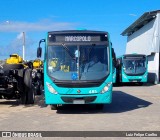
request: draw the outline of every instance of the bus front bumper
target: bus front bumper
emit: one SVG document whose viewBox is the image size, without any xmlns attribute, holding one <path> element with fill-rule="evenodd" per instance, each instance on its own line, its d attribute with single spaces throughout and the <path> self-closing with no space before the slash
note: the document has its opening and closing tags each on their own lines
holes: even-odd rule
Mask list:
<svg viewBox="0 0 160 140">
<path fill-rule="evenodd" d="M 124 74 L 123 73 L 122 77 L 123 75 L 122 82 L 147 82 L 147 75 L 145 74 L 142 76 L 128 76 Z"/>
<path fill-rule="evenodd" d="M 53 94 L 49 93 L 45 94 L 45 98 L 46 104 L 107 104 L 111 103 L 112 99 L 112 96 L 111 91 L 107 91 L 109 92 L 106 92 L 102 94 L 101 93 L 97 94 L 87 95 L 89 94 L 85 95 L 67 95 L 57 94 Z"/>
</svg>

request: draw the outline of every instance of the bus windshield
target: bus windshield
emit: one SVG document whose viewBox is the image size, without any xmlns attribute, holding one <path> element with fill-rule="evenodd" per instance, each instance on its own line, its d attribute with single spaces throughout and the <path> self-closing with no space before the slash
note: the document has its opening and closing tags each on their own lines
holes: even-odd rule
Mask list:
<svg viewBox="0 0 160 140">
<path fill-rule="evenodd" d="M 110 48 L 105 45 L 51 45 L 53 46 L 48 46 L 47 55 L 47 67 L 49 76 L 56 80 L 70 80 L 68 81 L 75 80 L 86 80 L 84 81 L 91 80 L 99 80 L 105 78 L 109 73 L 109 49 Z"/>
<path fill-rule="evenodd" d="M 142 58 L 144 59 L 123 59 L 123 68 L 125 73 L 129 75 L 137 75 L 144 74 L 145 73 L 147 68 L 146 67 L 146 59 Z"/>
</svg>

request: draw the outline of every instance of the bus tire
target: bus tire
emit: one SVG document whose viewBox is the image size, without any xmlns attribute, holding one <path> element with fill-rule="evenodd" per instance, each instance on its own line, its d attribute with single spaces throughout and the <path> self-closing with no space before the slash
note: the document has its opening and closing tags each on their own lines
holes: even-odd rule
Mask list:
<svg viewBox="0 0 160 140">
<path fill-rule="evenodd" d="M 34 104 L 35 97 L 34 88 L 32 85 L 32 70 L 30 69 L 26 69 L 24 75 L 24 80 L 25 90 L 25 94 L 27 98 L 26 100 L 26 104 Z"/>
<path fill-rule="evenodd" d="M 104 104 L 96 104 L 96 108 L 99 110 L 102 110 L 104 106 Z"/>
<path fill-rule="evenodd" d="M 56 105 L 49 105 L 51 106 L 51 110 L 57 110 L 58 108 L 58 106 Z"/>
</svg>

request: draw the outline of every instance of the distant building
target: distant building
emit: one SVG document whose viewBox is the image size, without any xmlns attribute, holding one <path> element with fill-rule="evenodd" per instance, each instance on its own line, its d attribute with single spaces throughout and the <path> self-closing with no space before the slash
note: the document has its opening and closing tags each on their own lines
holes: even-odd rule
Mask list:
<svg viewBox="0 0 160 140">
<path fill-rule="evenodd" d="M 136 53 L 141 54 L 146 54 L 148 57 L 149 62 L 148 63 L 149 76 L 148 79 L 149 82 L 153 82 L 156 84 L 160 82 L 160 10 L 155 11 L 147 12 L 146 12 L 138 19 L 126 29 L 123 31 L 121 35 L 126 36 L 127 36 L 126 54 Z"/>
</svg>

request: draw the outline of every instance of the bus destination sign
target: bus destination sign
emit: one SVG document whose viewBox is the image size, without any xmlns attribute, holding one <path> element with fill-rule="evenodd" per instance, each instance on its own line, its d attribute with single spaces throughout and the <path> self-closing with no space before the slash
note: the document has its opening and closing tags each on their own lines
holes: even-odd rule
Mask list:
<svg viewBox="0 0 160 140">
<path fill-rule="evenodd" d="M 65 41 L 68 42 L 90 42 L 91 40 L 91 36 L 65 36 Z"/>
<path fill-rule="evenodd" d="M 51 42 L 93 42 L 104 41 L 108 41 L 108 39 L 107 35 L 84 35 L 86 34 L 82 35 L 56 35 L 50 34 L 48 37 L 48 41 Z"/>
</svg>

